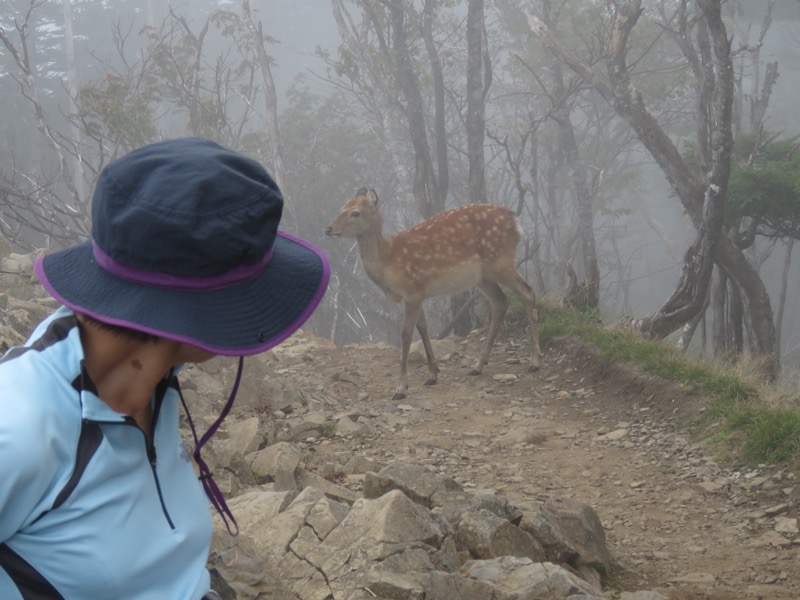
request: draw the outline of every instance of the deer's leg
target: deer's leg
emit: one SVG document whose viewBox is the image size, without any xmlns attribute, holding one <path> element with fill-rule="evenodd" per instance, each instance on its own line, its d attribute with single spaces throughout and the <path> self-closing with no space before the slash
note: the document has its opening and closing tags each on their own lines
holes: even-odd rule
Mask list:
<svg viewBox="0 0 800 600">
<path fill-rule="evenodd" d="M 426 354 L 429 371 L 429 377 L 424 385 L 429 386 L 436 384 L 438 377 L 438 367 L 430 339 L 424 308 L 421 307 L 419 313 L 417 324 L 417 329 L 419 332 Z"/>
<path fill-rule="evenodd" d="M 414 329 L 418 322 L 422 308 L 421 303 L 414 303 L 406 302 L 404 306 L 404 320 L 401 332 L 401 341 L 402 345 L 401 356 L 400 379 L 393 400 L 399 400 L 406 397 L 405 393 L 408 389 L 407 376 L 409 351 Z"/>
<path fill-rule="evenodd" d="M 510 288 L 514 292 L 524 305 L 526 317 L 529 323 L 531 340 L 531 356 L 528 371 L 535 371 L 540 368 L 539 364 L 541 353 L 539 344 L 538 325 L 538 313 L 536 307 L 534 290 L 519 275 L 515 269 L 514 276 L 507 281 L 502 282 Z"/>
<path fill-rule="evenodd" d="M 495 282 L 484 278 L 478 284 L 479 288 L 487 298 L 491 305 L 491 318 L 485 342 L 475 366 L 468 373 L 468 375 L 477 375 L 481 373 L 484 367 L 488 362 L 491 350 L 509 304 L 509 300 L 499 285 Z"/>
</svg>

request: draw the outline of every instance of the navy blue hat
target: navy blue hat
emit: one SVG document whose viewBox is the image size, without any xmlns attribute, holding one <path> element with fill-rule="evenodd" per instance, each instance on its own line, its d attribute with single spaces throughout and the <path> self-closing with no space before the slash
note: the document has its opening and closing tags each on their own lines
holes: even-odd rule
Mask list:
<svg viewBox="0 0 800 600">
<path fill-rule="evenodd" d="M 214 142 L 197 138 L 180 138 L 144 146 L 108 164 L 101 173 L 92 198 L 92 240 L 39 258 L 34 267 L 45 288 L 64 305 L 103 322 L 118 325 L 199 347 L 215 354 L 238 356 L 260 353 L 283 341 L 304 323 L 324 296 L 329 277 L 329 263 L 323 252 L 302 240 L 278 230 L 283 208 L 283 195 L 261 164 Z"/>
</svg>

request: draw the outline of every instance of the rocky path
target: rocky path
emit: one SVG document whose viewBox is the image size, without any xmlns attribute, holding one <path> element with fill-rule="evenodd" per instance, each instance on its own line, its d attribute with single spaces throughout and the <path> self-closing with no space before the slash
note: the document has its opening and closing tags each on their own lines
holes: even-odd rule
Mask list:
<svg viewBox="0 0 800 600">
<path fill-rule="evenodd" d="M 391 401 L 399 358 L 397 349 L 380 345 L 325 349 L 283 366 L 284 375 L 297 378 L 301 388 L 314 390 L 373 433 L 369 434 L 340 432 L 318 444 L 320 450 L 357 452 L 380 463 L 405 460 L 428 465 L 468 486 L 493 488 L 522 507 L 569 496 L 588 503 L 598 512 L 618 569 L 611 575 L 614 588 L 621 590 L 650 589 L 677 600 L 800 599 L 800 566 L 798 562 L 798 486 L 794 473 L 775 469 L 735 469 L 719 462 L 690 429 L 704 408 L 705 400 L 685 394 L 678 386 L 643 375 L 630 367 L 604 363 L 590 348 L 573 340 L 559 340 L 547 349 L 540 372 L 524 373 L 525 352 L 510 339 L 497 345 L 490 364 L 480 377 L 465 376 L 480 340 L 469 339 L 441 353 L 439 385 L 423 388 L 426 369 L 421 363 L 412 367 L 408 399 Z"/>
</svg>

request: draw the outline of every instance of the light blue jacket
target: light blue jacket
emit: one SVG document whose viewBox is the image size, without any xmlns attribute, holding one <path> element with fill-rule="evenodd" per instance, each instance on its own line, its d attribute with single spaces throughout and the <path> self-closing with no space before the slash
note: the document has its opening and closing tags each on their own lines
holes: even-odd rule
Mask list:
<svg viewBox="0 0 800 600">
<path fill-rule="evenodd" d="M 209 589 L 209 576 L 206 567 L 211 537 L 210 506 L 179 436 L 180 399 L 174 387 L 168 387 L 161 403 L 154 402 L 154 446 L 149 448 L 144 434 L 130 418 L 115 412 L 91 391 L 94 387 L 82 371 L 83 351 L 74 314 L 63 307 L 37 327 L 25 347 L 12 348 L 0 362 L 0 600 L 22 600 L 20 588 L 41 577 L 45 589 L 37 598 L 63 598 L 67 600 L 199 600 Z"/>
</svg>

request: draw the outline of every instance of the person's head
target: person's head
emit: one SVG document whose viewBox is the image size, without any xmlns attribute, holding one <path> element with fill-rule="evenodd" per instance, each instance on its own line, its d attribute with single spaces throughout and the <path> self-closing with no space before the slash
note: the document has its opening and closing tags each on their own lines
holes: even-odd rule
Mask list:
<svg viewBox="0 0 800 600">
<path fill-rule="evenodd" d="M 36 272 L 46 289 L 62 303 L 100 323 L 192 345 L 214 354 L 240 356 L 260 353 L 278 344 L 302 325 L 324 296 L 330 270 L 325 254 L 304 241 L 278 230 L 284 200 L 275 182 L 258 162 L 206 139 L 182 138 L 146 145 L 108 164 L 99 177 L 92 201 L 92 240 L 42 257 L 35 263 Z"/>
</svg>

